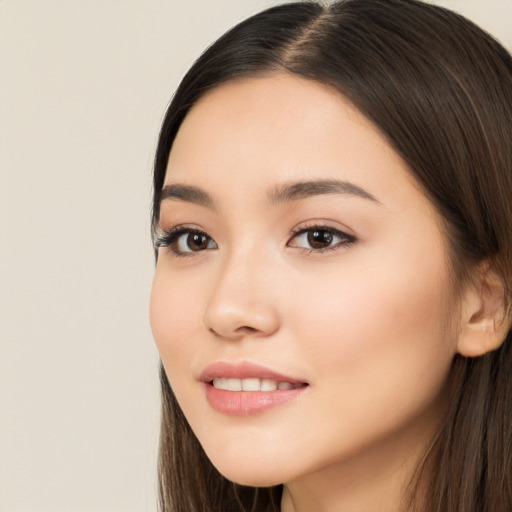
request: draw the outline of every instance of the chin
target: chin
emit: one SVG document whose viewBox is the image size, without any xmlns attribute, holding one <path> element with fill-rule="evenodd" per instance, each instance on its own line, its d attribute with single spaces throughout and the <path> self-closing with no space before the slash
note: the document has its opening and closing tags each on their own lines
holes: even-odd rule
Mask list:
<svg viewBox="0 0 512 512">
<path fill-rule="evenodd" d="M 228 460 L 224 458 L 221 460 L 215 457 L 210 459 L 212 463 L 222 476 L 235 483 L 241 485 L 253 487 L 270 487 L 282 484 L 288 480 L 290 476 L 290 471 L 276 465 L 275 461 L 267 460 L 261 460 L 261 456 L 257 462 L 248 456 L 243 458 L 235 458 Z"/>
<path fill-rule="evenodd" d="M 263 474 L 260 470 L 256 471 L 246 470 L 240 470 L 240 468 L 231 468 L 227 471 L 223 471 L 222 468 L 217 468 L 222 475 L 229 480 L 239 485 L 253 487 L 271 487 L 283 484 L 283 479 L 273 475 Z"/>
</svg>

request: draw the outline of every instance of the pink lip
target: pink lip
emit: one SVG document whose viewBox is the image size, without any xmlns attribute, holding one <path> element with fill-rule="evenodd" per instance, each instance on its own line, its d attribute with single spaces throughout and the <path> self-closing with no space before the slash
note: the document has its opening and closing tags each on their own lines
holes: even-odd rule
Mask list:
<svg viewBox="0 0 512 512">
<path fill-rule="evenodd" d="M 247 416 L 260 413 L 269 409 L 288 402 L 296 398 L 309 387 L 305 381 L 278 373 L 265 367 L 246 362 L 235 364 L 224 362 L 217 362 L 204 369 L 199 378 L 204 384 L 206 397 L 211 407 L 221 413 L 233 416 Z M 295 384 L 304 384 L 300 387 L 288 390 L 262 391 L 228 391 L 215 388 L 212 384 L 213 379 L 222 377 L 229 378 L 253 378 L 268 379 Z"/>
<path fill-rule="evenodd" d="M 278 373 L 268 368 L 247 362 L 243 362 L 235 364 L 226 362 L 217 362 L 206 367 L 200 375 L 199 380 L 203 382 L 209 383 L 215 378 L 225 377 L 228 378 L 255 378 L 275 380 L 281 382 L 288 382 L 295 384 L 305 383 L 305 381 Z"/>
</svg>

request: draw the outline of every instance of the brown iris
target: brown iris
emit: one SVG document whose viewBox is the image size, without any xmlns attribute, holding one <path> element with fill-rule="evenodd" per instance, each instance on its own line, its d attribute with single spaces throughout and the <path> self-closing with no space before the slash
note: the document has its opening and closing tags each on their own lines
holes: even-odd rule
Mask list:
<svg viewBox="0 0 512 512">
<path fill-rule="evenodd" d="M 199 251 L 207 249 L 209 240 L 207 236 L 203 234 L 199 233 L 191 233 L 187 235 L 186 243 L 188 248 L 192 251 Z"/>
<path fill-rule="evenodd" d="M 326 230 L 321 230 L 318 229 L 310 231 L 307 235 L 307 241 L 311 248 L 316 249 L 320 249 L 325 248 L 331 245 L 333 240 L 333 234 Z"/>
</svg>

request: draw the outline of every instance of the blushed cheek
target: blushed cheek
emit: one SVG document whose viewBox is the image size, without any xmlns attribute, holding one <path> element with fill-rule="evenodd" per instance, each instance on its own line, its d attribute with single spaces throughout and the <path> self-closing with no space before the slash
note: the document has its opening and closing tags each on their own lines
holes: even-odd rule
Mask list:
<svg viewBox="0 0 512 512">
<path fill-rule="evenodd" d="M 387 273 L 359 275 L 346 273 L 331 274 L 329 280 L 316 287 L 316 292 L 312 298 L 312 283 L 305 283 L 300 290 L 295 289 L 292 323 L 296 339 L 308 340 L 304 345 L 306 355 L 314 360 L 321 359 L 338 372 L 345 367 L 351 369 L 365 361 L 372 361 L 379 353 L 384 357 L 395 352 L 406 354 L 419 348 L 419 354 L 440 345 L 445 331 L 448 306 L 442 292 L 435 283 L 439 277 L 438 272 L 427 272 L 426 278 L 414 278 L 391 270 Z"/>
<path fill-rule="evenodd" d="M 453 355 L 444 342 L 444 322 L 446 305 L 435 287 L 417 281 L 407 295 L 402 292 L 404 284 L 396 280 L 393 287 L 388 286 L 391 281 L 375 276 L 363 285 L 361 280 L 344 275 L 342 280 L 323 288 L 323 300 L 310 301 L 308 310 L 299 314 L 299 301 L 296 302 L 296 336 L 303 340 L 304 356 L 313 372 L 312 381 L 323 398 L 316 413 L 328 417 L 336 409 L 338 418 L 332 432 L 342 431 L 351 436 L 358 432 L 361 438 L 369 439 L 381 432 L 395 430 L 408 419 L 430 409 L 445 384 Z M 341 290 L 342 283 L 346 286 Z"/>
<path fill-rule="evenodd" d="M 165 366 L 167 366 L 171 356 L 175 354 L 180 345 L 179 340 L 182 335 L 184 328 L 183 322 L 184 318 L 182 314 L 183 310 L 183 303 L 176 300 L 174 294 L 164 280 L 156 275 L 151 292 L 150 303 L 150 322 L 153 335 L 157 348 Z"/>
</svg>

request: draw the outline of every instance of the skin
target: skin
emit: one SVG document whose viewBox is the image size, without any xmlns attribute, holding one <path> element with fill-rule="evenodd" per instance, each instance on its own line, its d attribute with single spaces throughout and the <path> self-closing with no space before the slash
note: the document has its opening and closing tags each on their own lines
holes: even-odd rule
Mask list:
<svg viewBox="0 0 512 512">
<path fill-rule="evenodd" d="M 338 93 L 322 85 L 285 74 L 232 81 L 213 90 L 200 99 L 183 122 L 170 154 L 165 183 L 200 187 L 214 202 L 206 207 L 181 198 L 166 198 L 161 205 L 161 229 L 166 230 L 181 225 L 207 233 L 205 250 L 190 251 L 186 233 L 170 248 L 160 247 L 151 300 L 151 323 L 156 343 L 172 387 L 191 426 L 215 466 L 226 477 L 242 484 L 261 486 L 285 483 L 282 511 L 397 512 L 404 485 L 443 415 L 450 365 L 457 348 L 460 309 L 450 285 L 448 257 L 438 215 L 400 159 L 375 126 Z M 242 417 L 227 416 L 210 407 L 199 375 L 207 365 L 219 361 L 256 363 L 308 383 L 307 389 L 297 399 L 261 413 Z M 342 180 L 365 190 L 373 199 L 349 193 L 318 194 L 278 202 L 269 200 L 269 191 L 287 184 L 312 180 Z M 334 236 L 328 250 L 311 249 L 306 232 L 295 236 L 293 232 L 315 227 L 343 231 L 352 241 Z M 186 255 L 175 253 L 176 249 L 189 251 Z"/>
</svg>

